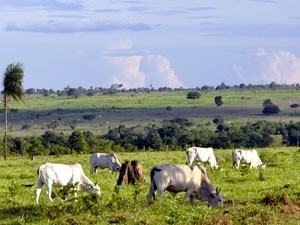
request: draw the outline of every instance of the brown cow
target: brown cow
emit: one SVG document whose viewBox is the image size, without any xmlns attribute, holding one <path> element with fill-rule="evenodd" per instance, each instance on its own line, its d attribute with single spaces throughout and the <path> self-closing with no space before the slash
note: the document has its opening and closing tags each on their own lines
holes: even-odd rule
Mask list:
<svg viewBox="0 0 300 225">
<path fill-rule="evenodd" d="M 134 184 L 138 181 L 143 184 L 145 183 L 145 177 L 143 173 L 142 166 L 139 160 L 133 160 L 131 161 L 127 160 L 127 161 L 121 165 L 119 177 L 117 181 L 117 185 L 119 186 L 121 185 Z"/>
</svg>

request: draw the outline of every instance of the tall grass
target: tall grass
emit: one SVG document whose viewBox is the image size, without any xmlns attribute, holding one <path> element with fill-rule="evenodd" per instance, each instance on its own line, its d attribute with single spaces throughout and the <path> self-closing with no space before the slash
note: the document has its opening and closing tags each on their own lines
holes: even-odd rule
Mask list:
<svg viewBox="0 0 300 225">
<path fill-rule="evenodd" d="M 155 225 L 174 224 L 260 224 L 299 224 L 300 218 L 300 150 L 296 148 L 280 148 L 276 149 L 261 149 L 257 151 L 267 166 L 265 170 L 243 168 L 238 170 L 231 167 L 231 150 L 214 150 L 221 169 L 215 170 L 207 169 L 208 175 L 214 187 L 220 187 L 224 200 L 224 206 L 219 208 L 207 207 L 207 203 L 197 201 L 194 208 L 189 204 L 182 204 L 184 193 L 180 193 L 174 197 L 166 192 L 163 197 L 163 204 L 161 207 L 156 200 L 146 209 L 145 204 L 145 197 L 148 191 L 148 185 L 125 186 L 115 189 L 118 173 L 111 174 L 106 170 L 100 170 L 97 174 L 89 175 L 88 155 L 78 155 L 54 157 L 38 157 L 33 160 L 25 158 L 11 158 L 0 163 L 0 224 L 111 224 L 151 224 Z M 44 162 L 53 162 L 68 163 L 77 162 L 81 163 L 85 172 L 93 181 L 97 181 L 100 185 L 102 193 L 100 197 L 80 193 L 76 201 L 71 198 L 63 203 L 59 199 L 60 193 L 58 188 L 54 188 L 55 195 L 54 202 L 50 203 L 43 188 L 40 200 L 40 205 L 35 205 L 35 185 L 29 188 L 30 184 L 35 184 L 37 167 Z M 128 159 L 136 159 L 140 160 L 149 183 L 149 171 L 154 164 L 163 162 L 180 163 L 185 163 L 185 155 L 183 150 L 174 152 L 158 152 L 118 153 L 121 163 Z"/>
</svg>

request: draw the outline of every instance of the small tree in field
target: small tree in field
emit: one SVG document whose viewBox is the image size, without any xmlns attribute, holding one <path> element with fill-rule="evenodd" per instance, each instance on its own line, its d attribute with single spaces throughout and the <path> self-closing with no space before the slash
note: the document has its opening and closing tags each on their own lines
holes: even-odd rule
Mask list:
<svg viewBox="0 0 300 225">
<path fill-rule="evenodd" d="M 24 73 L 21 63 L 16 63 L 18 64 L 11 64 L 7 67 L 3 77 L 3 87 L 4 89 L 2 90 L 3 100 L 5 115 L 5 122 L 4 143 L 4 160 L 8 159 L 7 158 L 7 118 L 8 104 L 8 100 L 11 96 L 15 101 L 23 101 L 23 99 L 24 93 L 22 84 L 23 82 Z"/>
<path fill-rule="evenodd" d="M 223 96 L 216 96 L 214 100 L 215 100 L 215 103 L 218 107 L 222 105 L 223 104 L 222 97 Z"/>
<path fill-rule="evenodd" d="M 196 100 L 194 99 L 199 99 L 201 95 L 198 91 L 190 91 L 192 92 L 188 92 L 186 98 L 189 99 Z"/>
<path fill-rule="evenodd" d="M 266 99 L 265 101 L 264 99 L 263 106 L 264 107 L 262 113 L 266 115 L 275 114 L 279 113 L 280 111 L 279 107 L 277 105 L 273 104 L 271 100 L 270 99 Z"/>
</svg>

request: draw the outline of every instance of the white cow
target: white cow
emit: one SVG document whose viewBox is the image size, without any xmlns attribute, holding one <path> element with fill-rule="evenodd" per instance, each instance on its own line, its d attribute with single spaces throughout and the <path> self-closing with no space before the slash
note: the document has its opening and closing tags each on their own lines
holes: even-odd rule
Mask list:
<svg viewBox="0 0 300 225">
<path fill-rule="evenodd" d="M 233 165 L 232 163 L 233 168 L 239 168 L 240 164 L 250 164 L 250 168 L 254 168 L 258 167 L 265 168 L 266 166 L 267 165 L 263 164 L 256 150 L 255 149 L 251 150 L 249 150 L 235 149 L 232 153 L 232 159 Z"/>
<path fill-rule="evenodd" d="M 186 165 L 176 164 L 161 164 L 153 167 L 150 172 L 150 176 L 151 180 L 148 193 L 146 197 L 146 206 L 148 206 L 152 196 L 155 200 L 155 191 L 157 190 L 158 195 L 160 199 L 160 205 L 162 202 L 162 195 L 165 190 L 169 192 L 174 195 L 179 192 L 186 192 L 183 202 L 186 202 L 189 198 L 191 203 L 194 207 L 195 198 L 203 201 L 207 201 L 210 205 L 215 206 L 219 206 L 223 204 L 222 196 L 220 194 L 220 189 L 217 188 L 216 190 L 212 187 L 211 183 L 207 176 L 205 168 L 199 164 L 190 166 Z"/>
<path fill-rule="evenodd" d="M 104 168 L 109 168 L 110 173 L 111 172 L 115 172 L 120 170 L 121 166 L 121 164 L 118 159 L 116 155 L 117 154 L 111 153 L 113 154 L 101 153 L 95 153 L 90 155 L 90 160 L 89 158 L 90 166 L 90 172 L 91 174 L 97 172 L 97 168 L 106 169 Z"/>
<path fill-rule="evenodd" d="M 51 195 L 52 190 L 52 186 L 58 186 L 56 187 L 66 186 L 70 184 L 77 184 L 77 191 L 87 192 L 90 194 L 96 194 L 100 195 L 100 188 L 97 184 L 92 182 L 84 173 L 82 167 L 79 163 L 71 164 L 47 163 L 40 165 L 37 171 L 37 182 L 36 199 L 36 203 L 38 203 L 43 184 L 45 184 L 46 188 L 46 192 L 51 202 L 53 202 Z M 76 191 L 75 196 L 76 198 Z"/>
<path fill-rule="evenodd" d="M 197 160 L 201 162 L 207 162 L 209 163 L 211 168 L 218 168 L 218 166 L 215 155 L 214 156 L 213 148 L 209 147 L 208 148 L 200 147 L 191 147 L 186 150 L 186 152 L 187 164 L 191 166 L 194 160 Z"/>
</svg>

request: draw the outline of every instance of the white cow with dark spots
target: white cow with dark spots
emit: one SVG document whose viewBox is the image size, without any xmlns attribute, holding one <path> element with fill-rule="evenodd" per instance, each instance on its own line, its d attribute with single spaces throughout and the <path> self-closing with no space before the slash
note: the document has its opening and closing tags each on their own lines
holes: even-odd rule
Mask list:
<svg viewBox="0 0 300 225">
<path fill-rule="evenodd" d="M 251 150 L 249 150 L 235 149 L 232 153 L 232 164 L 233 168 L 239 168 L 240 166 L 240 164 L 250 164 L 250 168 L 254 168 L 258 167 L 265 168 L 266 166 L 261 160 L 256 150 L 255 149 Z"/>
<path fill-rule="evenodd" d="M 186 150 L 186 154 L 187 164 L 191 166 L 195 160 L 201 162 L 207 162 L 209 163 L 211 168 L 218 168 L 218 166 L 215 155 L 214 156 L 213 148 L 211 147 L 203 148 L 205 147 L 197 147 L 193 146 L 195 147 L 191 147 Z"/>
<path fill-rule="evenodd" d="M 190 166 L 186 165 L 178 164 L 169 164 L 160 164 L 153 167 L 150 172 L 150 182 L 149 191 L 146 197 L 146 205 L 148 206 L 152 197 L 155 199 L 155 191 L 157 190 L 158 195 L 160 199 L 160 205 L 162 202 L 162 196 L 165 190 L 169 192 L 174 195 L 179 192 L 186 192 L 184 197 L 183 202 L 185 202 L 190 199 L 191 204 L 194 205 L 196 198 L 202 201 L 206 201 L 212 206 L 220 206 L 224 203 L 222 197 L 220 194 L 220 189 L 214 189 L 211 184 L 206 172 L 205 168 L 199 164 Z"/>
<path fill-rule="evenodd" d="M 57 187 L 66 186 L 71 184 L 73 185 L 77 184 L 77 191 L 86 192 L 90 194 L 96 194 L 100 195 L 100 187 L 95 183 L 90 180 L 84 173 L 82 167 L 79 163 L 71 164 L 47 163 L 40 165 L 37 171 L 37 182 L 36 199 L 36 203 L 38 203 L 42 187 L 45 183 L 46 188 L 46 192 L 48 196 L 50 201 L 53 202 L 51 195 L 52 187 Z M 76 198 L 76 191 L 75 196 Z"/>
<path fill-rule="evenodd" d="M 105 153 L 94 153 L 90 155 L 89 164 L 90 162 L 90 174 L 95 173 L 97 172 L 97 168 L 99 168 L 103 169 L 108 168 L 110 172 L 116 172 L 120 170 L 121 166 L 121 164 L 118 159 L 116 154 L 114 153 L 109 154 Z"/>
</svg>

